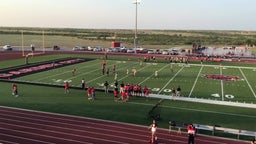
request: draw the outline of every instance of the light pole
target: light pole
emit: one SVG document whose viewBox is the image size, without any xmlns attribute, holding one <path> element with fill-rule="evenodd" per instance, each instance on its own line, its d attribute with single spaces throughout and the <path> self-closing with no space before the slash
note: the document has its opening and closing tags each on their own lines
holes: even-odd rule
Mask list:
<svg viewBox="0 0 256 144">
<path fill-rule="evenodd" d="M 136 5 L 135 18 L 135 30 L 134 43 L 135 52 L 136 50 L 138 41 L 137 32 L 137 21 L 138 13 L 137 15 L 138 11 L 138 4 L 139 4 L 141 3 L 137 0 L 135 0 L 134 3 Z"/>
</svg>

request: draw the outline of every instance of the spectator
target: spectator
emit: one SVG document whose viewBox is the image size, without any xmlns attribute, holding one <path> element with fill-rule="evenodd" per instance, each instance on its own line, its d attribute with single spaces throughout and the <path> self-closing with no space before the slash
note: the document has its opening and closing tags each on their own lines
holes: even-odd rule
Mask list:
<svg viewBox="0 0 256 144">
<path fill-rule="evenodd" d="M 188 134 L 188 144 L 194 144 L 194 139 L 196 131 L 195 127 L 191 124 L 188 124 L 187 128 Z"/>
<path fill-rule="evenodd" d="M 254 137 L 251 142 L 251 144 L 256 144 L 256 137 Z"/>
</svg>

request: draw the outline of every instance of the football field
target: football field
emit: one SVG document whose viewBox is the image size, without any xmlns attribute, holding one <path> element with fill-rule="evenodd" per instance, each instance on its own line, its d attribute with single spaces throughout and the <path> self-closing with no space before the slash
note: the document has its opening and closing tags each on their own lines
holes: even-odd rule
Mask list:
<svg viewBox="0 0 256 144">
<path fill-rule="evenodd" d="M 254 77 L 256 72 L 256 68 L 252 67 L 234 66 L 211 65 L 201 64 L 165 63 L 142 62 L 134 61 L 108 60 L 106 62 L 106 70 L 109 69 L 109 75 L 106 74 L 102 75 L 102 60 L 96 59 L 95 60 L 53 69 L 46 71 L 17 78 L 16 80 L 57 85 L 64 85 L 64 82 L 68 81 L 72 87 L 80 87 L 82 78 L 84 79 L 87 87 L 94 87 L 100 89 L 104 88 L 104 82 L 107 81 L 110 83 L 111 89 L 114 89 L 115 73 L 117 73 L 117 79 L 118 83 L 124 82 L 125 84 L 147 86 L 150 90 L 150 94 L 171 95 L 172 89 L 177 89 L 180 85 L 181 89 L 181 97 L 198 98 L 222 101 L 228 101 L 246 103 L 256 103 L 256 80 Z M 72 75 L 72 69 L 76 69 L 75 75 Z M 135 70 L 137 71 L 135 76 L 133 75 Z M 115 72 L 112 70 L 115 65 Z"/>
</svg>

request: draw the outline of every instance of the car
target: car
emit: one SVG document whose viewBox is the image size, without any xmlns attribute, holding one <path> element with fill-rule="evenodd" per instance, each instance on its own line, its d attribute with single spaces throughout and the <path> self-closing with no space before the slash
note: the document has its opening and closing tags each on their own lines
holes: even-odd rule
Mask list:
<svg viewBox="0 0 256 144">
<path fill-rule="evenodd" d="M 60 47 L 56 45 L 54 45 L 53 48 L 53 50 L 60 50 Z"/>
<path fill-rule="evenodd" d="M 89 46 L 82 46 L 82 48 L 81 46 L 79 50 L 84 51 L 88 51 L 89 50 Z"/>
<path fill-rule="evenodd" d="M 142 48 L 137 48 L 136 51 L 136 53 L 142 53 L 143 54 L 148 53 L 148 49 Z"/>
<path fill-rule="evenodd" d="M 172 49 L 170 53 L 172 55 L 179 55 L 179 51 L 176 49 Z"/>
<path fill-rule="evenodd" d="M 7 50 L 12 50 L 12 46 L 10 45 L 6 45 L 2 47 L 4 48 L 2 49 Z"/>
<path fill-rule="evenodd" d="M 121 48 L 117 47 L 115 47 L 114 49 L 113 47 L 113 52 L 121 52 Z"/>
<path fill-rule="evenodd" d="M 154 49 L 154 53 L 157 54 L 162 54 L 162 50 L 158 49 Z"/>
<path fill-rule="evenodd" d="M 135 53 L 135 49 L 133 48 L 128 48 L 127 51 L 127 53 Z"/>
<path fill-rule="evenodd" d="M 74 51 L 79 51 L 80 50 L 80 46 L 76 46 L 71 49 Z"/>
<path fill-rule="evenodd" d="M 99 52 L 104 50 L 100 47 L 96 47 L 92 50 L 95 52 Z"/>
<path fill-rule="evenodd" d="M 169 50 L 163 50 L 162 53 L 164 55 L 169 55 L 170 51 L 169 53 Z"/>
<path fill-rule="evenodd" d="M 125 53 L 127 53 L 127 48 L 123 47 L 121 49 L 120 47 L 120 52 Z"/>
<path fill-rule="evenodd" d="M 154 54 L 154 50 L 153 49 L 149 49 L 147 53 L 150 54 Z"/>
<path fill-rule="evenodd" d="M 114 52 L 113 49 L 114 48 L 109 48 L 108 47 L 107 52 Z"/>
</svg>

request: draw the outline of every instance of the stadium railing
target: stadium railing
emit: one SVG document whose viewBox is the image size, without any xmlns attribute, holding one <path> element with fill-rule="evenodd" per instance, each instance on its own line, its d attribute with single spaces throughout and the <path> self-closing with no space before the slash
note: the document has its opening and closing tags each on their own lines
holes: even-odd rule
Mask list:
<svg viewBox="0 0 256 144">
<path fill-rule="evenodd" d="M 240 139 L 240 136 L 255 137 L 256 137 L 256 132 L 252 131 L 243 130 L 237 129 L 225 128 L 217 125 L 213 126 L 207 125 L 197 124 L 193 124 L 197 130 L 197 133 L 204 133 L 200 131 L 206 131 L 211 132 L 211 133 L 214 137 L 216 134 L 217 133 L 221 133 L 235 135 L 237 139 Z M 186 131 L 187 125 L 188 124 L 176 124 L 178 123 L 174 121 L 170 121 L 169 124 L 169 132 L 175 130 L 178 132 L 176 133 L 181 133 L 181 131 Z"/>
</svg>

